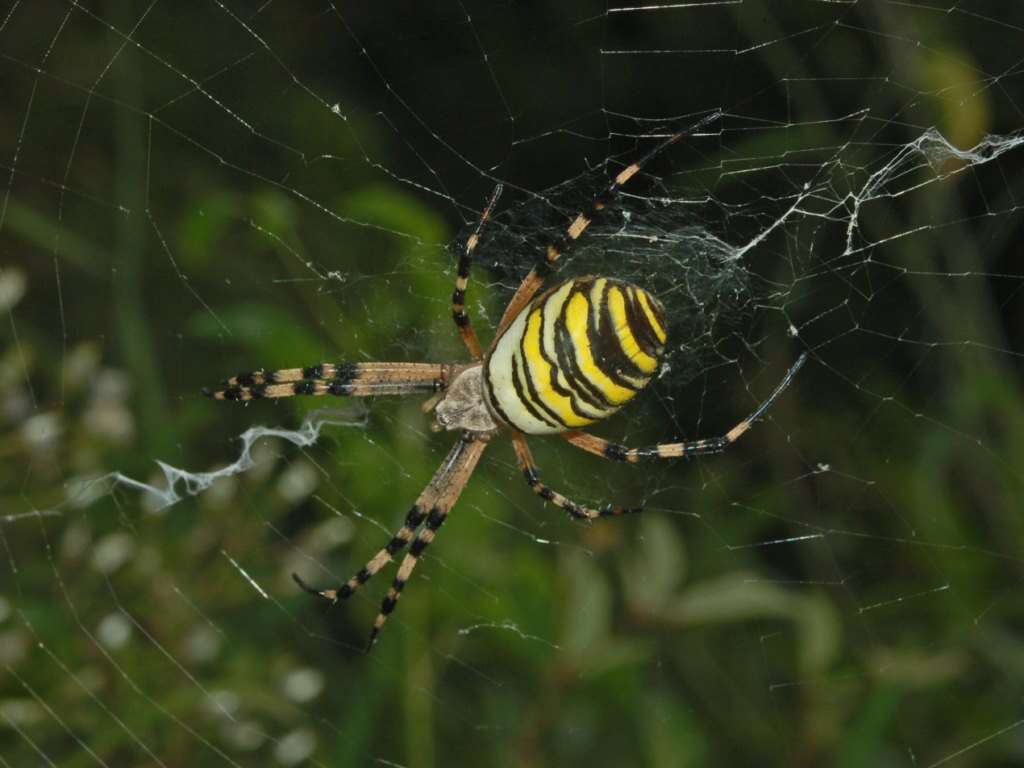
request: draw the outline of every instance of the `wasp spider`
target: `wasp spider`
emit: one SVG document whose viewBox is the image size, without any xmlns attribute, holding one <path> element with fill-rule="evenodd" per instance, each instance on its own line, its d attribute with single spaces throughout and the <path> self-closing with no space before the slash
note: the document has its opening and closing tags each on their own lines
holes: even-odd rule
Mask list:
<svg viewBox="0 0 1024 768">
<path fill-rule="evenodd" d="M 217 400 L 244 401 L 300 395 L 373 396 L 431 393 L 423 411 L 436 410 L 435 430 L 459 431 L 459 438 L 390 541 L 345 583 L 333 589 L 314 589 L 293 573 L 298 586 L 333 603 L 352 595 L 411 542 L 371 629 L 369 649 L 395 606 L 418 561 L 437 534 L 473 472 L 489 440 L 500 432 L 511 436 L 520 469 L 534 493 L 581 520 L 620 515 L 640 510 L 609 505 L 596 510 L 579 504 L 541 483 L 525 435 L 557 434 L 576 448 L 616 461 L 635 462 L 647 458 L 671 459 L 722 451 L 750 428 L 780 395 L 806 358 L 802 355 L 766 400 L 750 415 L 720 437 L 630 449 L 579 430 L 611 415 L 635 396 L 657 372 L 666 341 L 666 314 L 659 300 L 639 286 L 606 277 L 581 277 L 567 280 L 537 295 L 545 280 L 619 190 L 659 152 L 719 116 L 714 113 L 686 131 L 677 132 L 624 170 L 570 223 L 564 234 L 547 248 L 519 286 L 503 314 L 489 349 L 483 350 L 467 315 L 465 301 L 473 253 L 502 188 L 496 188 L 474 231 L 462 245 L 452 301 L 452 317 L 471 357 L 469 363 L 322 363 L 311 367 L 244 373 L 227 380 L 221 390 L 205 393 Z"/>
</svg>

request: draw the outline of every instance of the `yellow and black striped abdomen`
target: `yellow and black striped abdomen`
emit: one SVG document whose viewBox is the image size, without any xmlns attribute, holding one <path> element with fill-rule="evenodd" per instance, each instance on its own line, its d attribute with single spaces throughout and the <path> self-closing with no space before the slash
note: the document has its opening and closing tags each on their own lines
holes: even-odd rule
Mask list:
<svg viewBox="0 0 1024 768">
<path fill-rule="evenodd" d="M 531 301 L 497 340 L 485 362 L 484 391 L 489 406 L 501 421 L 527 434 L 550 434 L 583 427 L 613 414 L 647 384 L 658 369 L 666 338 L 664 310 L 654 297 L 635 285 L 607 278 L 586 277 L 566 281 Z"/>
</svg>

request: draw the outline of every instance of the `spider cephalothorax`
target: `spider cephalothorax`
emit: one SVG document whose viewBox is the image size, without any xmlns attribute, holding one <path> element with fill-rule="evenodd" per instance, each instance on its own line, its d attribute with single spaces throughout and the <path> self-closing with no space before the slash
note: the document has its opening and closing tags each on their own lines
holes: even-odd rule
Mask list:
<svg viewBox="0 0 1024 768">
<path fill-rule="evenodd" d="M 616 193 L 658 152 L 718 117 L 716 112 L 687 131 L 675 133 L 634 164 L 628 165 L 588 207 L 571 221 L 564 235 L 549 245 L 507 305 L 486 355 L 464 309 L 473 252 L 502 188 L 497 187 L 475 230 L 462 247 L 451 313 L 473 361 L 468 364 L 434 363 L 324 363 L 304 368 L 244 373 L 225 381 L 223 389 L 206 393 L 215 399 L 243 401 L 299 395 L 356 396 L 430 394 L 424 410 L 435 409 L 436 429 L 459 431 L 461 435 L 392 538 L 359 572 L 338 588 L 318 590 L 293 577 L 302 588 L 333 602 L 350 596 L 409 544 L 372 628 L 371 646 L 398 600 L 420 556 L 434 538 L 471 475 L 486 445 L 496 433 L 509 433 L 525 479 L 536 494 L 582 520 L 618 515 L 638 510 L 610 505 L 595 509 L 578 504 L 541 483 L 525 435 L 556 434 L 578 448 L 611 460 L 635 462 L 643 458 L 676 458 L 721 451 L 745 433 L 783 391 L 806 358 L 803 353 L 766 400 L 746 418 L 720 437 L 632 449 L 578 430 L 607 417 L 631 400 L 656 374 L 666 341 L 666 314 L 659 300 L 641 287 L 607 277 L 584 277 L 567 280 L 538 295 L 545 279 Z"/>
<path fill-rule="evenodd" d="M 448 430 L 458 430 L 489 434 L 497 430 L 499 426 L 485 400 L 484 391 L 483 364 L 476 364 L 460 370 L 436 406 L 436 416 L 438 428 Z"/>
</svg>

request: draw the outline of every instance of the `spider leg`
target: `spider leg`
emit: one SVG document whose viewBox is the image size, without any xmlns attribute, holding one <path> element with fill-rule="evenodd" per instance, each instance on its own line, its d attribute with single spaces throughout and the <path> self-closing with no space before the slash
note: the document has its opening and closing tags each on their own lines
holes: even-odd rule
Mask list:
<svg viewBox="0 0 1024 768">
<path fill-rule="evenodd" d="M 443 493 L 450 492 L 453 475 L 459 471 L 465 461 L 464 456 L 467 442 L 464 437 L 454 446 L 429 483 L 421 493 L 408 513 L 402 526 L 385 546 L 381 549 L 355 574 L 339 587 L 321 590 L 309 585 L 294 572 L 291 577 L 303 590 L 334 603 L 349 598 L 412 540 L 418 527 L 426 520 L 430 523 L 438 507 L 438 500 Z M 462 482 L 468 479 L 468 473 Z"/>
<path fill-rule="evenodd" d="M 560 257 L 569 252 L 594 219 L 598 217 L 612 199 L 620 192 L 621 188 L 655 157 L 667 148 L 682 139 L 692 135 L 705 126 L 721 117 L 722 113 L 716 110 L 685 129 L 678 131 L 662 141 L 640 158 L 619 172 L 608 186 L 594 197 L 587 208 L 578 213 L 562 236 L 547 246 L 544 253 L 524 279 L 506 308 L 496 331 L 495 338 L 498 338 L 529 302 L 554 268 Z"/>
<path fill-rule="evenodd" d="M 480 218 L 476 228 L 463 245 L 461 251 L 454 291 L 452 297 L 452 317 L 465 344 L 473 360 L 480 360 L 482 356 L 482 349 L 465 308 L 465 299 L 472 263 L 472 255 L 479 242 L 481 232 L 502 192 L 503 187 L 500 183 L 495 188 Z"/>
<path fill-rule="evenodd" d="M 629 448 L 580 431 L 563 432 L 560 436 L 571 444 L 586 451 L 608 459 L 633 463 L 646 458 L 669 459 L 720 452 L 724 450 L 746 432 L 758 421 L 789 385 L 795 375 L 806 361 L 808 353 L 804 352 L 790 368 L 782 380 L 771 393 L 753 412 L 722 436 L 685 442 L 665 443 L 639 448 Z"/>
<path fill-rule="evenodd" d="M 223 381 L 221 389 L 214 391 L 205 388 L 202 393 L 216 400 L 246 401 L 264 398 L 280 398 L 302 395 L 320 396 L 325 395 L 348 396 L 401 395 L 420 393 L 434 393 L 444 390 L 457 372 L 457 366 L 433 363 L 373 363 L 322 364 L 309 367 L 242 373 Z"/>
<path fill-rule="evenodd" d="M 373 647 L 388 617 L 395 609 L 402 592 L 422 554 L 434 539 L 471 476 L 488 441 L 466 431 L 451 450 L 432 482 L 436 487 L 436 499 L 423 525 L 402 561 L 392 584 L 382 602 L 381 608 L 373 624 L 367 647 L 367 652 Z"/>
<path fill-rule="evenodd" d="M 304 591 L 321 597 L 333 603 L 346 599 L 353 594 L 385 565 L 392 560 L 394 555 L 403 549 L 413 537 L 416 530 L 427 516 L 427 510 L 431 508 L 435 495 L 432 486 L 428 486 L 420 496 L 406 517 L 402 526 L 385 546 L 380 550 L 354 575 L 346 582 L 338 588 L 319 590 L 309 585 L 294 572 L 291 577 Z"/>
<path fill-rule="evenodd" d="M 535 494 L 565 510 L 574 518 L 591 520 L 602 517 L 618 516 L 631 513 L 640 512 L 642 508 L 626 508 L 618 506 L 606 505 L 600 509 L 593 509 L 580 505 L 548 487 L 539 480 L 537 468 L 529 449 L 525 437 L 522 433 L 516 432 L 512 436 L 519 466 L 528 484 Z"/>
</svg>

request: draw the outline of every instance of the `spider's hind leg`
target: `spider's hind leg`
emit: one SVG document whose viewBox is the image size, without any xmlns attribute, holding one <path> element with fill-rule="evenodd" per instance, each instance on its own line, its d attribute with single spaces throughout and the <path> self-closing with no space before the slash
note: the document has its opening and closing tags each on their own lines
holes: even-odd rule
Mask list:
<svg viewBox="0 0 1024 768">
<path fill-rule="evenodd" d="M 685 442 L 661 443 L 651 446 L 634 448 L 614 443 L 582 431 L 563 432 L 559 435 L 571 444 L 583 450 L 610 460 L 634 463 L 644 459 L 672 459 L 723 452 L 750 429 L 765 413 L 790 384 L 793 378 L 806 361 L 808 354 L 804 351 L 769 396 L 748 416 L 723 435 L 716 437 L 700 439 Z"/>
<path fill-rule="evenodd" d="M 539 480 L 537 466 L 532 457 L 524 435 L 517 432 L 513 434 L 513 442 L 519 466 L 528 484 L 536 495 L 566 511 L 574 518 L 591 520 L 602 517 L 619 516 L 642 511 L 641 507 L 628 508 L 609 504 L 597 509 L 590 508 L 577 503 L 550 488 Z"/>
</svg>

